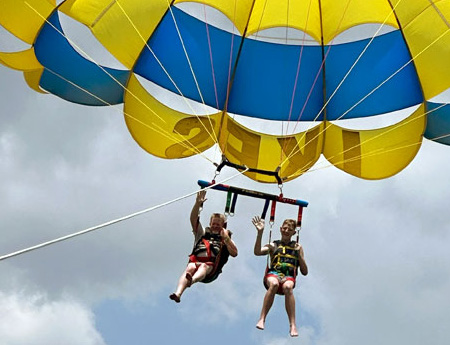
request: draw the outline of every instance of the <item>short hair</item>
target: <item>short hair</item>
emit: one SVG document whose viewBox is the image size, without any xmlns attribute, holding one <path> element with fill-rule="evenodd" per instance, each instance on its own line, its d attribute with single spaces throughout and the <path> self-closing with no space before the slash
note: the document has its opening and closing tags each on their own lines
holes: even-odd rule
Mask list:
<svg viewBox="0 0 450 345">
<path fill-rule="evenodd" d="M 213 218 L 220 218 L 223 222 L 225 224 L 227 220 L 226 216 L 224 214 L 220 213 L 212 213 L 211 217 L 210 218 L 211 221 Z"/>
<path fill-rule="evenodd" d="M 287 225 L 293 229 L 296 229 L 297 222 L 293 219 L 285 219 L 282 224 L 283 225 L 287 224 Z"/>
</svg>

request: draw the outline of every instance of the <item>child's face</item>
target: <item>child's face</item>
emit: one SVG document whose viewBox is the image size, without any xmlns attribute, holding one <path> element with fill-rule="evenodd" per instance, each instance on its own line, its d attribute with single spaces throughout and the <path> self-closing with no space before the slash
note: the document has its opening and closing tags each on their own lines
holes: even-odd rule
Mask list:
<svg viewBox="0 0 450 345">
<path fill-rule="evenodd" d="M 218 232 L 223 228 L 224 222 L 220 217 L 212 217 L 210 221 L 210 229 L 213 231 Z"/>
<path fill-rule="evenodd" d="M 296 231 L 295 228 L 287 223 L 284 223 L 280 228 L 281 235 L 286 237 L 290 237 L 294 235 Z"/>
</svg>

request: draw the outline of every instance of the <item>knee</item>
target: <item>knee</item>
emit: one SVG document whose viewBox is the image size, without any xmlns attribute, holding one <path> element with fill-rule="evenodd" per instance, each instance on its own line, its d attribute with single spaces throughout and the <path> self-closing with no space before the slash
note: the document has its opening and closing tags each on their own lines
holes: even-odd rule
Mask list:
<svg viewBox="0 0 450 345">
<path fill-rule="evenodd" d="M 293 294 L 293 292 L 294 286 L 291 284 L 284 284 L 282 287 L 283 294 L 285 295 L 289 295 Z"/>
<path fill-rule="evenodd" d="M 199 266 L 199 269 L 203 270 L 207 270 L 208 266 L 207 264 L 203 263 L 202 262 Z"/>
<path fill-rule="evenodd" d="M 278 290 L 279 286 L 279 282 L 274 280 L 269 280 L 268 279 L 267 284 L 268 291 L 275 292 Z"/>
<path fill-rule="evenodd" d="M 189 263 L 186 268 L 186 273 L 191 273 L 191 274 L 196 270 L 196 266 L 195 263 Z"/>
</svg>

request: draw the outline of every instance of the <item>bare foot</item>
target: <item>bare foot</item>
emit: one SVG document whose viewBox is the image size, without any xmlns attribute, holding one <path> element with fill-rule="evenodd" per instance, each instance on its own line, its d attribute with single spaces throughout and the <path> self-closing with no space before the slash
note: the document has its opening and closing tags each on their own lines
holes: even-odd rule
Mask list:
<svg viewBox="0 0 450 345">
<path fill-rule="evenodd" d="M 290 328 L 290 336 L 292 337 L 296 337 L 298 336 L 298 332 L 296 327 L 297 326 L 293 325 Z"/>
<path fill-rule="evenodd" d="M 264 330 L 264 322 L 265 321 L 262 320 L 258 321 L 258 322 L 256 326 L 256 328 L 260 330 Z"/>
<path fill-rule="evenodd" d="M 174 293 L 172 293 L 169 297 L 170 299 L 175 301 L 176 303 L 180 303 L 180 297 Z"/>
</svg>

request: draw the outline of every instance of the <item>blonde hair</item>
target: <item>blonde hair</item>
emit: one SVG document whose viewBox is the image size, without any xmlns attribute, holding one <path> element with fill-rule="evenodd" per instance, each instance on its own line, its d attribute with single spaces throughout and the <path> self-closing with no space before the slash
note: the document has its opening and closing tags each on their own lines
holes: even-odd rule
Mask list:
<svg viewBox="0 0 450 345">
<path fill-rule="evenodd" d="M 220 218 L 223 222 L 225 224 L 227 220 L 225 215 L 221 213 L 212 213 L 211 218 L 210 216 L 210 221 L 215 218 Z"/>
<path fill-rule="evenodd" d="M 295 230 L 296 228 L 297 222 L 293 219 L 285 219 L 282 224 L 283 225 L 287 224 L 289 227 Z"/>
</svg>

